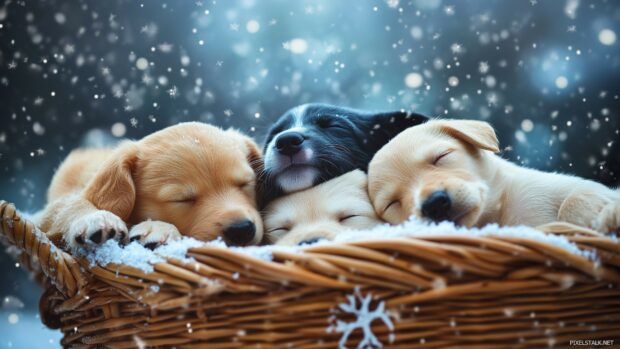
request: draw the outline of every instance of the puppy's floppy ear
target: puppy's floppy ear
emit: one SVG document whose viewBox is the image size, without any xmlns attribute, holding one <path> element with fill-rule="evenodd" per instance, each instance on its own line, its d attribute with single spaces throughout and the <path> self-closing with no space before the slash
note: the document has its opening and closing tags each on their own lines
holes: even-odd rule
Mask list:
<svg viewBox="0 0 620 349">
<path fill-rule="evenodd" d="M 95 175 L 90 181 L 84 191 L 85 198 L 94 204 L 98 209 L 110 211 L 126 221 L 130 216 L 134 208 L 136 192 L 132 174 L 138 157 L 138 148 L 136 144 L 132 142 L 128 142 L 121 145 L 101 167 Z"/>
<path fill-rule="evenodd" d="M 401 132 L 410 127 L 415 126 L 428 121 L 428 117 L 415 113 L 403 111 L 394 111 L 390 112 L 386 112 L 372 113 L 360 116 L 360 125 L 365 136 L 366 143 L 369 147 L 371 151 L 378 151 L 384 145 Z"/>
<path fill-rule="evenodd" d="M 472 120 L 441 120 L 437 121 L 434 121 L 439 127 L 441 131 L 451 136 L 467 143 L 477 148 L 491 151 L 495 153 L 499 153 L 499 142 L 492 126 L 487 122 Z"/>
<path fill-rule="evenodd" d="M 262 153 L 260 149 L 253 139 L 249 137 L 241 132 L 232 128 L 230 128 L 226 131 L 232 133 L 235 137 L 239 137 L 245 145 L 247 159 L 249 163 L 253 169 L 256 174 L 260 173 L 263 169 L 263 158 Z"/>
<path fill-rule="evenodd" d="M 249 138 L 245 137 L 244 141 L 247 148 L 248 149 L 247 158 L 255 173 L 260 173 L 263 169 L 264 162 L 263 161 L 262 153 L 258 146 L 254 141 Z"/>
</svg>

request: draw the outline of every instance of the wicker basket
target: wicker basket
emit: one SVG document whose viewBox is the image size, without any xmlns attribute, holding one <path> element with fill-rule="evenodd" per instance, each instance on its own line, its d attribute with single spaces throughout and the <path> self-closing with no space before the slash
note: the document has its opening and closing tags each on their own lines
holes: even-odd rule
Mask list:
<svg viewBox="0 0 620 349">
<path fill-rule="evenodd" d="M 563 235 L 583 250 L 596 250 L 597 262 L 540 241 L 522 238 L 431 235 L 413 238 L 383 239 L 307 247 L 302 254 L 273 251 L 273 262 L 267 262 L 224 248 L 206 246 L 191 249 L 187 254 L 197 262 L 186 263 L 176 260 L 156 264 L 152 273 L 121 265 L 93 266 L 58 249 L 28 221 L 22 219 L 12 204 L 0 202 L 1 230 L 7 241 L 22 250 L 22 263 L 32 270 L 40 270 L 47 282 L 41 301 L 42 318 L 47 326 L 62 329 L 64 347 L 99 347 L 122 348 L 153 346 L 187 348 L 307 348 L 370 347 L 382 345 L 389 348 L 495 348 L 570 347 L 571 341 L 600 339 L 620 343 L 620 242 L 565 223 L 542 227 L 546 232 Z"/>
</svg>

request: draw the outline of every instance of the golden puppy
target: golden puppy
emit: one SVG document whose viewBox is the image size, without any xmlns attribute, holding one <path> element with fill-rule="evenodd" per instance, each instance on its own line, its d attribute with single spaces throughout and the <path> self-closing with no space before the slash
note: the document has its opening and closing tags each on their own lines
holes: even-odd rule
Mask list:
<svg viewBox="0 0 620 349">
<path fill-rule="evenodd" d="M 612 190 L 599 183 L 572 176 L 553 173 L 547 173 L 517 166 L 493 154 L 499 152 L 498 143 L 494 130 L 488 123 L 468 120 L 434 120 L 422 125 L 407 129 L 392 140 L 377 153 L 369 165 L 369 196 L 380 217 L 393 224 L 399 223 L 414 215 L 436 221 L 449 220 L 464 226 L 482 226 L 489 223 L 536 226 L 555 221 L 565 221 L 604 232 L 616 231 L 620 225 L 620 192 Z"/>
<path fill-rule="evenodd" d="M 128 141 L 113 149 L 83 149 L 72 152 L 60 166 L 51 183 L 48 194 L 48 204 L 37 220 L 42 230 L 47 232 L 52 239 L 70 249 L 75 249 L 81 246 L 92 247 L 111 239 L 124 241 L 137 239 L 142 243 L 151 247 L 182 235 L 189 236 L 202 240 L 211 240 L 221 236 L 231 244 L 240 245 L 256 244 L 262 240 L 262 224 L 255 202 L 255 178 L 261 159 L 260 150 L 251 139 L 234 130 L 225 130 L 206 124 L 194 122 L 175 125 L 154 133 L 138 141 Z M 133 227 L 128 233 L 127 226 Z"/>
<path fill-rule="evenodd" d="M 314 242 L 321 239 L 331 239 L 340 232 L 351 229 L 363 229 L 370 228 L 382 223 L 376 214 L 368 198 L 366 174 L 359 169 L 345 174 L 311 188 L 288 195 L 275 200 L 266 207 L 264 221 L 267 241 L 280 245 L 298 245 Z"/>
</svg>

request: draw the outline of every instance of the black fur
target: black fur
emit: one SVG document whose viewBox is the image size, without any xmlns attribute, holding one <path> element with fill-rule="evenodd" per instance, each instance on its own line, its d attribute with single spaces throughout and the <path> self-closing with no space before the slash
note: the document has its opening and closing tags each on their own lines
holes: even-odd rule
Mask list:
<svg viewBox="0 0 620 349">
<path fill-rule="evenodd" d="M 266 156 L 269 151 L 273 154 L 278 152 L 273 144 L 269 150 L 272 141 L 285 132 L 294 128 L 304 136 L 303 146 L 311 148 L 314 155 L 306 164 L 311 166 L 318 170 L 318 174 L 311 185 L 315 185 L 341 175 L 355 169 L 361 169 L 365 171 L 373 155 L 392 138 L 405 129 L 419 124 L 429 120 L 426 116 L 401 111 L 385 112 L 371 112 L 352 109 L 323 104 L 309 104 L 301 107 L 293 108 L 280 117 L 271 128 L 266 136 L 264 143 L 264 152 Z M 264 172 L 259 176 L 257 188 L 259 205 L 263 207 L 272 200 L 286 194 L 277 182 L 278 176 L 282 173 L 266 158 Z M 298 112 L 303 109 L 303 113 Z"/>
</svg>

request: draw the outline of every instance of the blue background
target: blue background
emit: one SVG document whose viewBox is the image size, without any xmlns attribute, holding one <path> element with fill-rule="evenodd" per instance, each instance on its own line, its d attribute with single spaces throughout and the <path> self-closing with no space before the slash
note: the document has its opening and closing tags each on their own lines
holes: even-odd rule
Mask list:
<svg viewBox="0 0 620 349">
<path fill-rule="evenodd" d="M 620 6 L 618 2 L 577 0 L 453 1 L 444 0 L 330 1 L 243 0 L 239 1 L 118 1 L 34 0 L 28 1 L 4 1 L 0 8 L 0 198 L 14 202 L 23 210 L 34 211 L 45 205 L 45 190 L 56 166 L 71 149 L 85 142 L 90 144 L 122 137 L 136 138 L 180 121 L 198 120 L 239 128 L 259 140 L 272 122 L 289 107 L 306 102 L 324 102 L 369 109 L 408 109 L 443 118 L 472 118 L 490 121 L 499 133 L 504 157 L 530 167 L 572 173 L 618 186 L 620 167 L 618 102 L 620 58 L 616 36 L 620 34 Z M 58 334 L 43 331 L 35 315 L 39 289 L 4 253 L 0 257 L 0 297 L 17 296 L 24 305 L 4 304 L 0 311 L 0 347 L 44 347 L 57 342 Z M 8 323 L 11 313 L 20 317 L 16 324 Z"/>
</svg>

